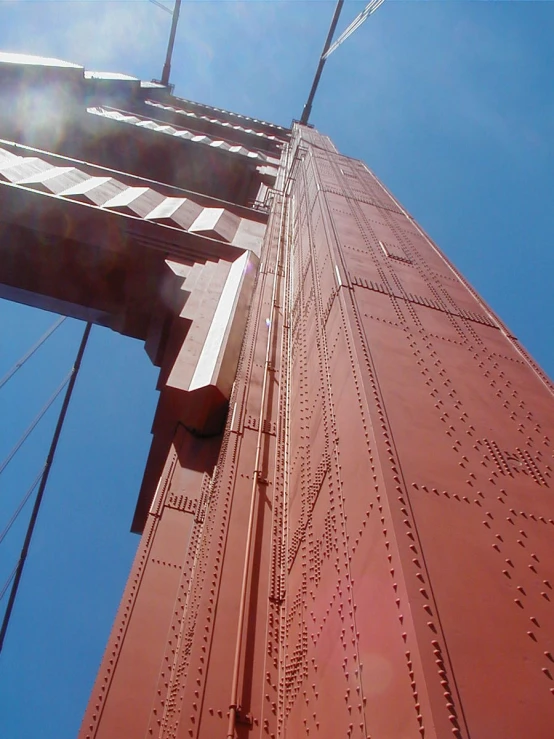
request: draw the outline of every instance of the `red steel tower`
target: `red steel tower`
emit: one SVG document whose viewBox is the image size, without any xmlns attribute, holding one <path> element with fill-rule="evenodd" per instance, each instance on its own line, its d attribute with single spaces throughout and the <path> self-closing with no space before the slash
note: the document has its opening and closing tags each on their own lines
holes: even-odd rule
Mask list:
<svg viewBox="0 0 554 739">
<path fill-rule="evenodd" d="M 552 466 L 554 427 L 552 385 L 507 329 L 363 162 L 340 155 L 326 136 L 296 122 L 288 129 L 175 97 L 164 86 L 118 75 L 98 75 L 61 62 L 4 57 L 0 67 L 3 94 L 12 102 L 0 108 L 1 295 L 89 320 L 142 340 L 160 373 L 153 442 L 132 528 L 143 535 L 82 726 L 80 739 L 211 739 L 215 738 L 482 739 L 551 739 L 554 723 L 554 514 Z"/>
</svg>

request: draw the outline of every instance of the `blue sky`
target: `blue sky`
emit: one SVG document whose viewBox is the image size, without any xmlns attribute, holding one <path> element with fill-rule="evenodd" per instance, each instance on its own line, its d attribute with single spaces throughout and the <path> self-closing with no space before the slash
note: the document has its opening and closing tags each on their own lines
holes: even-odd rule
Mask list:
<svg viewBox="0 0 554 739">
<path fill-rule="evenodd" d="M 330 58 L 313 110 L 312 122 L 332 137 L 342 152 L 365 160 L 491 305 L 550 375 L 554 375 L 553 236 L 554 146 L 553 142 L 554 2 L 476 2 L 390 0 Z M 96 327 L 92 335 L 44 505 L 0 665 L 0 736 L 10 739 L 70 739 L 75 736 L 138 540 L 128 531 L 149 443 L 150 424 L 156 402 L 155 373 L 139 343 Z M 184 2 L 171 76 L 179 95 L 287 125 L 301 114 L 334 4 L 320 1 L 210 2 Z M 55 56 L 95 69 L 124 72 L 148 79 L 160 76 L 171 16 L 146 1 L 108 2 L 0 0 L 0 49 Z M 35 358 L 0 393 L 0 461 L 67 372 L 83 327 L 68 319 Z M 56 317 L 0 301 L 0 378 Z M 55 420 L 55 411 L 33 435 L 33 442 L 0 478 L 0 530 L 41 465 Z M 0 547 L 0 585 L 11 570 L 26 521 L 22 520 Z M 347 0 L 339 28 L 340 32 L 364 6 Z"/>
</svg>

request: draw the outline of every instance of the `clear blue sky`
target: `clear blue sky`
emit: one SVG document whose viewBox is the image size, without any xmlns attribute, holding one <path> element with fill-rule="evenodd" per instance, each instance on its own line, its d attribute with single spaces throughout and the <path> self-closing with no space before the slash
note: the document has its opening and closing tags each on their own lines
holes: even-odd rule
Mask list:
<svg viewBox="0 0 554 739">
<path fill-rule="evenodd" d="M 554 3 L 546 2 L 389 1 L 330 59 L 311 118 L 345 153 L 365 160 L 491 305 L 550 375 L 554 374 L 553 237 L 554 131 Z M 98 327 L 93 333 L 45 500 L 0 667 L 0 737 L 8 739 L 72 739 L 76 734 L 138 540 L 128 531 L 149 443 L 150 424 L 156 402 L 155 375 L 140 344 Z M 184 2 L 173 67 L 176 94 L 285 125 L 300 116 L 334 4 L 320 1 Z M 170 16 L 146 1 L 108 2 L 0 0 L 0 49 L 55 56 L 94 69 L 124 72 L 147 79 L 161 75 Z M 0 395 L 0 461 L 64 375 L 72 360 L 82 326 L 67 320 L 52 341 Z M 42 333 L 55 317 L 0 301 L 0 377 Z M 30 449 L 0 477 L 0 530 L 42 463 L 56 413 L 37 431 Z M 12 568 L 23 531 L 23 520 L 0 548 L 0 586 Z M 346 2 L 339 31 L 362 9 L 363 3 Z"/>
</svg>

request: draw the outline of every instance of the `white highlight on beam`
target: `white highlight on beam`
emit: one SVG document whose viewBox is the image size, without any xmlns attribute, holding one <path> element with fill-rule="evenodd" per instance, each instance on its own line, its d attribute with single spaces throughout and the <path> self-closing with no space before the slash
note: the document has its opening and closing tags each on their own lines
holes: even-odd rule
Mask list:
<svg viewBox="0 0 554 739">
<path fill-rule="evenodd" d="M 239 296 L 244 272 L 248 263 L 249 252 L 245 251 L 243 255 L 232 264 L 221 295 L 189 387 L 190 391 L 209 385 L 217 381 L 215 376 L 219 361 L 223 351 L 229 324 L 233 319 L 235 306 Z"/>
</svg>

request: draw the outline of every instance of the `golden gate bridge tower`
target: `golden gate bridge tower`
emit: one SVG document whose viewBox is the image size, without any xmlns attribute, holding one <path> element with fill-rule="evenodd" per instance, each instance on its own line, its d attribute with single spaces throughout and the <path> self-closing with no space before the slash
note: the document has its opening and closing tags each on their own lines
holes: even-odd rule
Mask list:
<svg viewBox="0 0 554 739">
<path fill-rule="evenodd" d="M 131 528 L 142 538 L 80 731 L 79 739 L 298 739 L 446 739 L 551 739 L 554 722 L 554 516 L 552 464 L 554 429 L 553 385 L 496 316 L 363 162 L 341 155 L 327 136 L 299 121 L 286 128 L 177 97 L 167 85 L 118 75 L 102 75 L 56 60 L 3 55 L 0 64 L 1 105 L 0 112 L 0 295 L 140 338 L 159 373 L 159 397 L 149 457 Z M 38 127 L 20 112 L 48 102 L 49 125 Z"/>
</svg>

